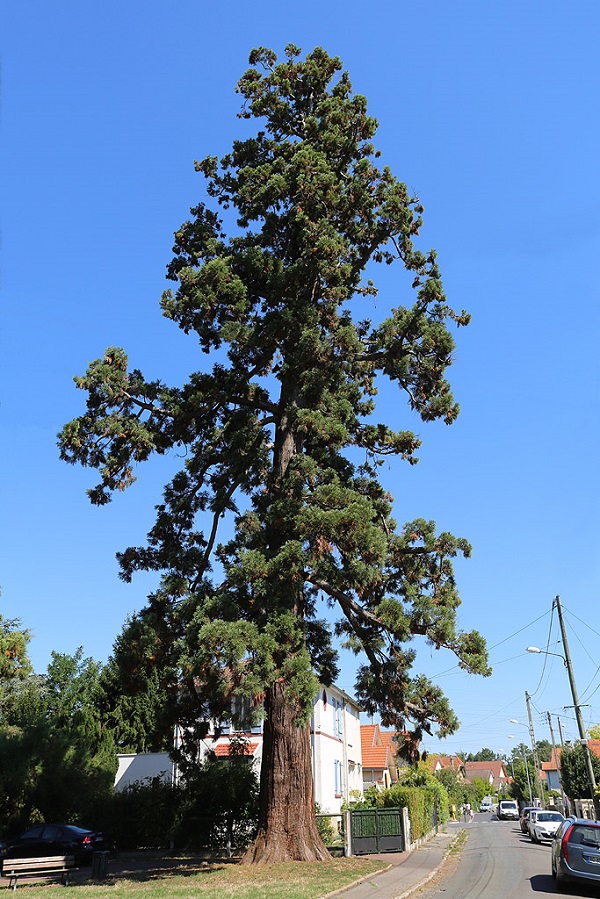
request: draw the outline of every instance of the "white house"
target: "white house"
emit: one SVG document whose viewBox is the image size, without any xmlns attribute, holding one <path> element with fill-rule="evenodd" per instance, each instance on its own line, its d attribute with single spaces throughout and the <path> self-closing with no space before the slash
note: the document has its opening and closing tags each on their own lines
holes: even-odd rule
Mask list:
<svg viewBox="0 0 600 899">
<path fill-rule="evenodd" d="M 311 721 L 311 748 L 315 801 L 323 812 L 339 813 L 343 802 L 349 803 L 350 798 L 362 797 L 362 768 L 360 722 L 360 708 L 350 696 L 335 686 L 322 688 L 315 701 Z"/>
<path fill-rule="evenodd" d="M 323 812 L 338 814 L 343 802 L 362 795 L 362 776 L 360 708 L 350 696 L 335 686 L 321 688 L 314 702 L 310 729 L 311 753 L 315 801 Z M 157 778 L 165 782 L 177 782 L 177 772 L 167 753 L 148 753 L 144 754 L 120 754 L 115 789 L 122 790 L 131 783 L 149 781 Z M 247 731 L 240 731 L 229 725 L 222 728 L 219 738 L 208 735 L 200 745 L 200 759 L 213 752 L 219 759 L 232 756 L 232 741 L 243 739 L 243 752 L 258 774 L 262 760 L 262 722 Z"/>
</svg>

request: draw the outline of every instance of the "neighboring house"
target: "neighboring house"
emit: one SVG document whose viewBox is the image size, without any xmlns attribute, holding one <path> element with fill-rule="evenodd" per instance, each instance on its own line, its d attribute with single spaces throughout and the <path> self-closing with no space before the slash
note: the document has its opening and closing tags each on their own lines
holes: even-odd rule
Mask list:
<svg viewBox="0 0 600 899">
<path fill-rule="evenodd" d="M 552 751 L 550 761 L 541 763 L 541 773 L 546 782 L 548 789 L 560 792 L 561 788 L 559 777 L 559 771 L 561 760 L 562 747 L 558 747 Z M 594 739 L 587 739 L 588 746 L 591 753 L 600 759 L 600 740 Z"/>
<path fill-rule="evenodd" d="M 600 759 L 600 739 L 591 739 L 591 738 L 587 741 L 590 752 L 594 755 Z"/>
<path fill-rule="evenodd" d="M 379 724 L 361 725 L 360 730 L 361 736 L 363 779 L 363 790 L 374 787 L 378 790 L 385 790 L 398 781 L 398 767 L 396 759 L 398 747 L 395 739 L 397 735 L 394 731 L 383 731 Z"/>
<path fill-rule="evenodd" d="M 136 783 L 149 783 L 156 780 L 167 783 L 174 782 L 176 778 L 176 767 L 166 752 L 160 753 L 144 753 L 140 754 L 130 753 L 118 754 L 118 770 L 116 775 L 114 788 L 116 792 L 122 791 L 127 787 Z"/>
<path fill-rule="evenodd" d="M 333 685 L 321 688 L 315 700 L 311 720 L 311 752 L 315 801 L 323 812 L 339 813 L 343 803 L 362 796 L 362 778 L 360 709 L 356 702 L 342 690 Z M 229 724 L 222 726 L 219 737 L 209 735 L 201 742 L 199 757 L 203 761 L 210 753 L 222 759 L 243 753 L 259 775 L 262 758 L 262 721 L 248 730 L 242 731 Z M 115 789 L 123 789 L 131 783 L 155 779 L 177 781 L 177 772 L 167 754 L 150 753 L 137 755 L 119 755 L 119 768 Z"/>
<path fill-rule="evenodd" d="M 485 780 L 494 792 L 501 791 L 508 781 L 503 762 L 499 760 L 494 761 L 480 762 L 465 762 L 465 770 L 467 782 L 471 783 L 475 777 Z"/>
<path fill-rule="evenodd" d="M 466 774 L 465 766 L 463 760 L 457 755 L 450 756 L 436 755 L 428 755 L 426 762 L 433 773 L 444 770 L 450 770 L 454 771 L 458 779 L 465 780 Z"/>
<path fill-rule="evenodd" d="M 560 791 L 561 787 L 559 777 L 560 753 L 560 748 L 555 751 L 553 750 L 549 761 L 541 763 L 541 771 L 542 777 L 546 782 L 548 790 L 552 791 Z"/>
</svg>

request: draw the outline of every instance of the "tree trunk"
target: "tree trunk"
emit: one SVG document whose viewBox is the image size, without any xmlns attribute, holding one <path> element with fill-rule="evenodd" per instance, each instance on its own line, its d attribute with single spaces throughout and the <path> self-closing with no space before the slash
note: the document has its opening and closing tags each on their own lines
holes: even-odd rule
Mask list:
<svg viewBox="0 0 600 899">
<path fill-rule="evenodd" d="M 268 864 L 285 861 L 329 861 L 330 856 L 319 835 L 316 824 L 310 748 L 310 725 L 297 726 L 295 709 L 286 703 L 284 683 L 278 681 L 266 694 L 260 793 L 261 797 L 258 833 L 256 839 L 243 858 L 244 863 Z"/>
</svg>

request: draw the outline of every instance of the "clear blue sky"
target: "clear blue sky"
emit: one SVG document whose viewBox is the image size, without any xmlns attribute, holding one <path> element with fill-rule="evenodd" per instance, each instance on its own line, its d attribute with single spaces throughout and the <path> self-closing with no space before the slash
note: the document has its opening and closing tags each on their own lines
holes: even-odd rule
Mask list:
<svg viewBox="0 0 600 899">
<path fill-rule="evenodd" d="M 289 41 L 308 51 L 318 44 L 340 56 L 380 124 L 376 142 L 394 173 L 418 193 L 425 207 L 423 245 L 436 247 L 451 304 L 472 312 L 472 325 L 460 332 L 451 381 L 463 411 L 454 427 L 422 426 L 423 449 L 419 466 L 391 465 L 388 475 L 400 522 L 422 515 L 473 542 L 473 559 L 458 565 L 462 628 L 478 627 L 488 639 L 495 674 L 485 681 L 460 673 L 449 655 L 420 646 L 417 667 L 440 681 L 464 725 L 454 738 L 426 741 L 431 750 L 505 749 L 529 735 L 509 718 L 526 722 L 525 689 L 532 695 L 536 737 L 548 738 L 545 711 L 560 715 L 568 738 L 577 737 L 567 679 L 560 659 L 532 656 L 523 651 L 528 644 L 547 645 L 553 595 L 562 595 L 585 722 L 600 722 L 599 520 L 598 515 L 599 364 L 600 132 L 598 109 L 600 6 L 591 0 L 556 3 L 467 0 L 400 3 L 273 2 L 212 4 L 201 2 L 26 0 L 3 4 L 1 34 L 1 429 L 2 484 L 0 610 L 32 630 L 31 655 L 37 671 L 44 671 L 53 649 L 106 659 L 127 614 L 141 607 L 153 581 L 142 575 L 129 587 L 118 580 L 115 551 L 143 541 L 166 474 L 160 463 L 141 471 L 137 485 L 102 510 L 90 506 L 84 493 L 95 475 L 59 462 L 55 435 L 83 406 L 71 380 L 109 345 L 122 345 L 146 375 L 177 384 L 205 361 L 193 341 L 161 317 L 158 305 L 174 232 L 203 195 L 203 179 L 194 173 L 193 159 L 226 153 L 240 128 L 235 87 L 252 47 L 265 44 L 280 52 Z M 379 284 L 381 306 L 409 301 L 392 274 Z M 381 398 L 399 428 L 407 423 L 404 402 L 394 395 Z M 345 660 L 340 686 L 352 691 L 352 666 Z"/>
</svg>

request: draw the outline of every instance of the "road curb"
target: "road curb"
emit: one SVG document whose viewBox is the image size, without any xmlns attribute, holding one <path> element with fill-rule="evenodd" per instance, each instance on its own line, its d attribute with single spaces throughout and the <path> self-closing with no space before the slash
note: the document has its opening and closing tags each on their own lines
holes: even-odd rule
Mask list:
<svg viewBox="0 0 600 899">
<path fill-rule="evenodd" d="M 456 834 L 447 846 L 443 857 L 436 867 L 431 870 L 426 876 L 403 892 L 396 895 L 393 899 L 406 899 L 424 886 L 434 878 L 445 865 L 451 852 L 455 845 L 461 837 L 463 833 L 468 833 L 463 829 Z"/>
<path fill-rule="evenodd" d="M 395 895 L 393 899 L 406 899 L 434 878 L 446 863 L 451 852 L 463 833 L 468 832 L 463 828 L 454 835 L 446 847 L 441 861 L 423 878 L 402 892 Z M 390 864 L 376 872 L 362 877 L 346 885 L 319 897 L 319 899 L 330 899 L 333 897 L 341 895 L 355 887 L 360 885 L 365 882 L 387 872 L 395 866 Z M 418 851 L 418 849 L 412 849 L 411 852 Z"/>
</svg>

